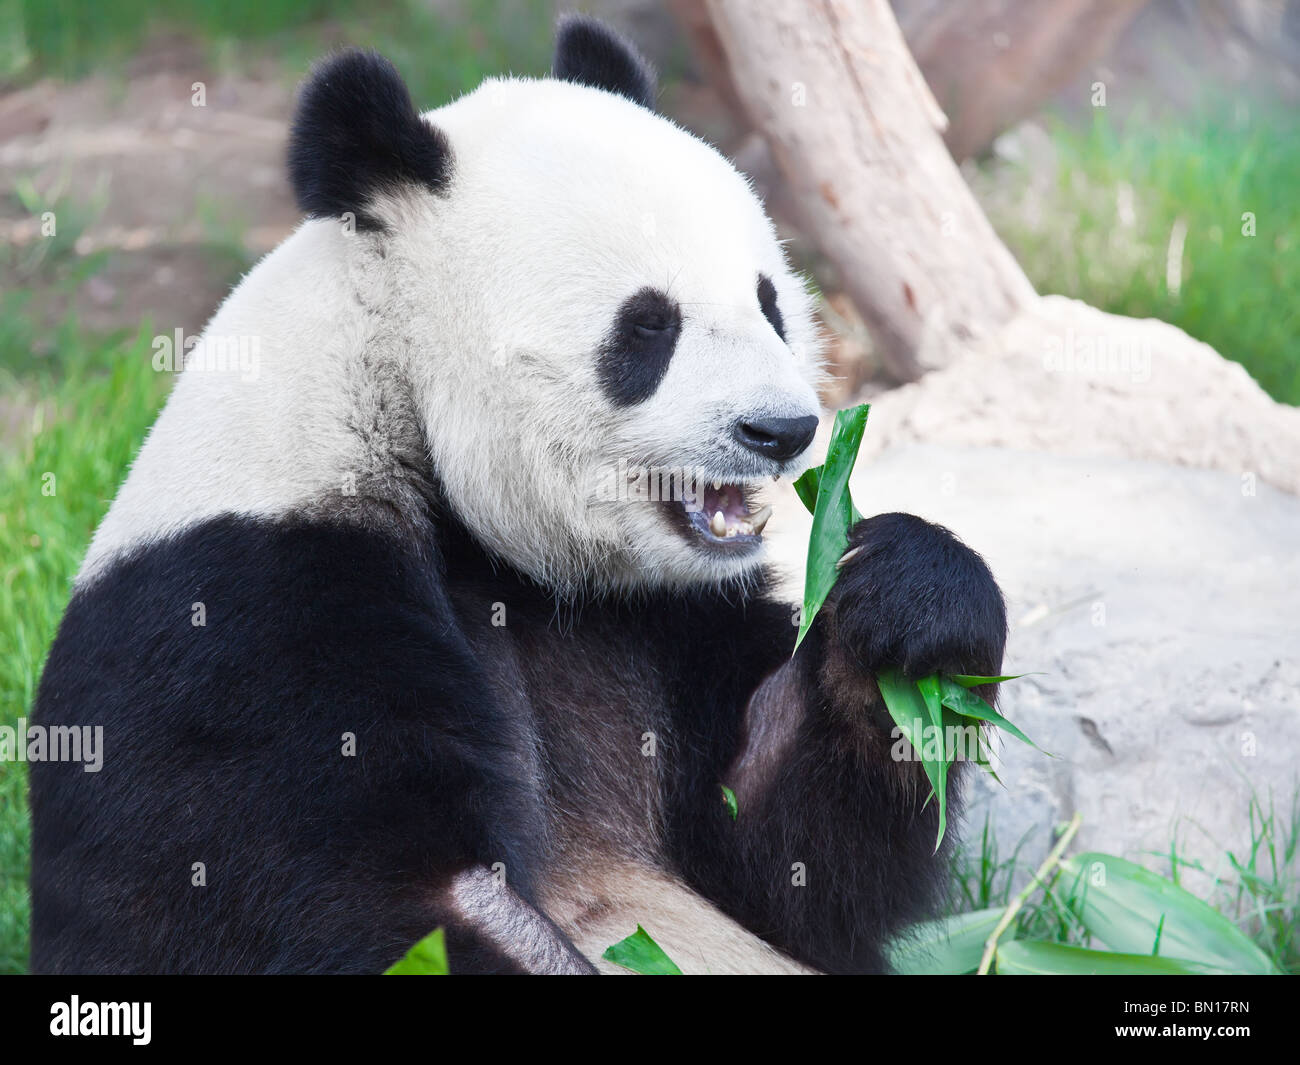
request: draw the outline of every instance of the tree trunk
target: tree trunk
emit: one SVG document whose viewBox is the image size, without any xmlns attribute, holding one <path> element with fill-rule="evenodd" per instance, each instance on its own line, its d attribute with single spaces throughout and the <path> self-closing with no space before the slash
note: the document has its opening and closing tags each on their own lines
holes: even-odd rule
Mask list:
<svg viewBox="0 0 1300 1065">
<path fill-rule="evenodd" d="M 940 136 L 945 120 L 910 54 L 886 0 L 767 0 L 759 6 L 742 0 L 707 0 L 706 6 L 735 90 L 755 127 L 763 133 L 794 194 L 805 226 L 840 273 L 843 286 L 868 325 L 887 369 L 900 380 L 912 380 L 931 369 L 948 365 L 962 350 L 998 329 L 1036 298 L 1030 282 L 994 232 L 964 182 Z"/>
</svg>

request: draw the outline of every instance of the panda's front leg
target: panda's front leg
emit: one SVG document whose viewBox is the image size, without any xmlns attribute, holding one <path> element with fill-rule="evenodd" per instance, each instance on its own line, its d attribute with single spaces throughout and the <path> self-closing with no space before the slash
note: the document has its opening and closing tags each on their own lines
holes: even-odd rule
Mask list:
<svg viewBox="0 0 1300 1065">
<path fill-rule="evenodd" d="M 985 562 L 945 529 L 908 514 L 882 514 L 855 525 L 837 583 L 798 653 L 760 685 L 746 706 L 740 746 L 724 778 L 738 797 L 740 813 L 734 824 L 714 824 L 710 892 L 743 923 L 801 961 L 827 971 L 877 971 L 885 968 L 883 944 L 906 924 L 928 915 L 947 887 L 949 836 L 936 854 L 937 803 L 926 803 L 930 787 L 918 763 L 895 759 L 899 749 L 876 682 L 876 671 L 891 666 L 914 678 L 936 672 L 998 674 L 1007 630 L 1002 596 Z M 955 788 L 948 792 L 951 825 L 959 796 Z"/>
<path fill-rule="evenodd" d="M 852 529 L 838 580 L 816 622 L 821 626 L 821 653 L 816 682 L 830 707 L 858 728 L 893 727 L 879 695 L 875 672 L 885 667 L 899 668 L 907 677 L 920 678 L 937 672 L 988 675 L 999 674 L 1007 631 L 1005 608 L 1001 593 L 985 561 L 946 529 L 910 514 L 888 513 L 859 521 Z"/>
</svg>

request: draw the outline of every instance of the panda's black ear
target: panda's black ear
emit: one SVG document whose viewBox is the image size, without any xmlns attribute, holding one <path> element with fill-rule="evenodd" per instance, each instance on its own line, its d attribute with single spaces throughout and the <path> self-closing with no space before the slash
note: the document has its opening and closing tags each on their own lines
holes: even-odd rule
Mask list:
<svg viewBox="0 0 1300 1065">
<path fill-rule="evenodd" d="M 302 87 L 291 130 L 288 157 L 289 176 L 301 211 L 315 217 L 339 217 L 351 212 L 358 230 L 384 229 L 384 225 L 369 209 L 376 193 L 418 183 L 439 194 L 447 190 L 452 168 L 452 153 L 445 134 L 421 118 L 400 75 L 389 61 L 372 51 L 348 50 L 325 59 L 315 67 Z"/>
<path fill-rule="evenodd" d="M 654 69 L 640 53 L 619 34 L 598 20 L 578 14 L 569 14 L 562 17 L 558 25 L 552 75 L 557 79 L 570 81 L 621 95 L 650 110 L 654 110 L 657 96 L 657 79 Z"/>
</svg>

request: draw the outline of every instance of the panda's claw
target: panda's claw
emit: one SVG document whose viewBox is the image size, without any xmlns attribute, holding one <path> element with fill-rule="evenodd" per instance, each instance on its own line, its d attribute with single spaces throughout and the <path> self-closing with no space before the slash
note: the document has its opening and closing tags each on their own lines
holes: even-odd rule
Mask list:
<svg viewBox="0 0 1300 1065">
<path fill-rule="evenodd" d="M 851 548 L 836 562 L 836 569 L 842 568 L 861 552 L 862 548 L 860 544 Z"/>
</svg>

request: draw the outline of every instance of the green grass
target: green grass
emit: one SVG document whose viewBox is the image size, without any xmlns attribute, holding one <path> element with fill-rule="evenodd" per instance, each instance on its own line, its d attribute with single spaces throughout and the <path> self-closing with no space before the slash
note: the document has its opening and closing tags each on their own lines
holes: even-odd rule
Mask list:
<svg viewBox="0 0 1300 1065">
<path fill-rule="evenodd" d="M 1266 802 L 1254 795 L 1249 801 L 1250 838 L 1243 852 L 1227 852 L 1228 875 L 1217 874 L 1179 855 L 1176 842 L 1166 854 L 1149 856 L 1161 859 L 1166 868 L 1155 870 L 1204 900 L 1236 923 L 1283 973 L 1300 974 L 1300 790 L 1295 791 L 1288 808 L 1278 811 L 1271 799 Z M 994 828 L 986 818 L 980 837 L 953 858 L 954 914 L 1006 906 L 1037 864 L 1020 860 L 1025 839 L 1020 840 L 1009 856 L 1002 857 Z M 1095 946 L 1073 911 L 1057 893 L 1066 886 L 1058 881 L 1051 888 L 1034 892 L 1003 939 L 1043 941 L 1083 947 Z M 1195 887 L 1181 881 L 1189 869 L 1198 874 Z"/>
<path fill-rule="evenodd" d="M 1293 794 L 1289 806 L 1279 810 L 1271 797 L 1266 801 L 1252 795 L 1249 806 L 1250 839 L 1244 851 L 1227 853 L 1230 876 L 1217 876 L 1201 864 L 1181 857 L 1173 846 L 1168 856 L 1171 879 L 1177 883 L 1185 871 L 1192 870 L 1212 880 L 1214 897 L 1222 911 L 1242 915 L 1244 926 L 1272 959 L 1287 972 L 1300 973 L 1300 841 L 1300 790 Z"/>
<path fill-rule="evenodd" d="M 0 394 L 7 434 L 0 456 L 0 725 L 11 725 L 29 713 L 44 659 L 70 592 L 70 584 L 92 534 L 126 472 L 127 466 L 166 395 L 170 379 L 151 370 L 151 326 L 144 322 L 137 332 L 104 337 L 88 333 L 67 309 L 77 288 L 104 264 L 103 254 L 79 258 L 74 249 L 76 238 L 95 211 L 59 203 L 59 235 L 24 247 L 0 248 L 0 276 L 6 281 L 0 300 Z M 0 973 L 22 972 L 27 968 L 29 911 L 27 884 L 30 854 L 25 764 L 0 761 Z M 54 307 L 65 307 L 62 317 L 51 314 Z"/>
<path fill-rule="evenodd" d="M 125 62 L 156 30 L 181 28 L 215 41 L 230 33 L 251 40 L 271 38 L 307 21 L 344 12 L 352 5 L 343 0 L 224 0 L 220 4 L 204 0 L 171 0 L 163 5 L 156 0 L 0 0 L 0 20 L 9 40 L 0 77 L 27 78 L 41 73 L 72 79 L 113 64 Z"/>
<path fill-rule="evenodd" d="M 0 461 L 0 724 L 11 725 L 30 708 L 47 648 L 54 635 L 82 554 L 164 397 L 168 381 L 151 369 L 148 324 L 135 337 L 88 338 L 72 318 L 62 323 L 53 339 L 59 360 L 35 373 L 17 375 L 11 370 L 31 344 L 51 338 L 31 336 L 30 321 L 11 296 L 0 310 L 0 391 L 25 419 L 24 439 Z M 0 761 L 0 973 L 26 969 L 29 911 L 26 885 L 30 847 L 25 791 L 25 765 Z M 54 474 L 53 494 L 46 495 L 47 474 Z"/>
<path fill-rule="evenodd" d="M 0 80 L 28 81 L 45 74 L 74 79 L 93 72 L 121 71 L 134 54 L 150 40 L 173 34 L 198 46 L 205 65 L 220 74 L 272 69 L 289 84 L 296 82 L 315 59 L 335 48 L 347 45 L 376 48 L 391 59 L 403 74 L 419 107 L 434 107 L 477 85 L 485 75 L 508 73 L 540 75 L 550 69 L 551 7 L 522 0 L 463 0 L 451 18 L 423 0 L 229 0 L 171 0 L 165 5 L 153 0 L 0 0 L 0 36 L 7 30 L 11 43 L 0 49 Z"/>
<path fill-rule="evenodd" d="M 1021 852 L 1027 841 L 1027 837 L 1020 839 L 1008 857 L 1001 854 L 995 827 L 987 816 L 977 842 L 972 835 L 968 844 L 958 850 L 953 857 L 954 914 L 1007 906 L 1038 863 L 1021 861 Z M 1079 946 L 1087 946 L 1087 937 L 1069 907 L 1052 892 L 1037 892 L 1024 904 L 1006 938 L 1040 940 Z"/>
<path fill-rule="evenodd" d="M 1057 163 L 1046 171 L 1034 152 L 1028 167 L 988 163 L 973 179 L 990 218 L 1041 292 L 1070 295 L 1114 313 L 1167 320 L 1239 363 L 1276 399 L 1300 404 L 1300 314 L 1292 295 L 1300 290 L 1300 199 L 1295 193 L 1300 164 L 1300 117 L 1278 111 L 1251 111 L 1243 106 L 1229 116 L 1205 112 L 1179 121 L 1155 122 L 1137 115 L 1118 128 L 1101 112 L 1091 128 L 1080 133 L 1058 123 L 1050 129 Z M 1171 290 L 1167 265 L 1174 229 L 1186 227 L 1179 286 Z M 1243 235 L 1245 213 L 1254 214 L 1255 236 Z"/>
</svg>

